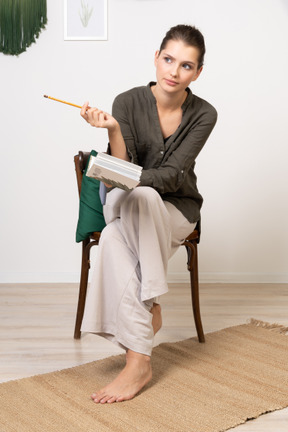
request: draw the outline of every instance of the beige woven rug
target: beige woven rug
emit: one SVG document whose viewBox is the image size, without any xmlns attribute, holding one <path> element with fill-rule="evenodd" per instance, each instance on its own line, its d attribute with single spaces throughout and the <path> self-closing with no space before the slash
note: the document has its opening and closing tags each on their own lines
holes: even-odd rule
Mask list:
<svg viewBox="0 0 288 432">
<path fill-rule="evenodd" d="M 152 382 L 134 400 L 108 405 L 94 404 L 90 399 L 90 394 L 118 374 L 124 365 L 125 355 L 119 355 L 73 368 L 0 384 L 0 432 L 7 432 L 163 432 L 217 432 L 226 430 L 264 413 L 288 406 L 288 345 L 287 328 L 253 321 L 252 323 L 229 328 L 206 335 L 206 344 L 199 344 L 195 338 L 175 343 L 164 343 L 155 348 L 152 355 L 154 376 Z"/>
</svg>

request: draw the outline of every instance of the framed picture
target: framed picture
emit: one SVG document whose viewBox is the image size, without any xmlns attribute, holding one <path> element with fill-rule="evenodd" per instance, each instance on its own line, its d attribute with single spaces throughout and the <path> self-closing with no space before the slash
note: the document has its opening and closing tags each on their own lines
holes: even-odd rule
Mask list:
<svg viewBox="0 0 288 432">
<path fill-rule="evenodd" d="M 107 40 L 107 0 L 64 0 L 64 40 Z"/>
</svg>

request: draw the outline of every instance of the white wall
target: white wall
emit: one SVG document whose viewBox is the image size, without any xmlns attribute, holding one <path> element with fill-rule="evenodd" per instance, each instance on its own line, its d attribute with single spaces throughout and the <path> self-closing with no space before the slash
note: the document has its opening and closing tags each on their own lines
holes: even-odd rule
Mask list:
<svg viewBox="0 0 288 432">
<path fill-rule="evenodd" d="M 73 157 L 80 149 L 106 149 L 106 132 L 92 129 L 80 118 L 78 110 L 43 98 L 44 94 L 82 104 L 85 100 L 109 112 L 114 98 L 118 93 L 134 86 L 146 84 L 154 78 L 153 56 L 168 28 L 179 23 L 196 24 L 206 37 L 207 53 L 204 71 L 199 79 L 191 88 L 198 95 L 208 100 L 217 108 L 219 115 L 218 123 L 198 160 L 197 169 L 199 188 L 205 199 L 202 215 L 203 229 L 200 251 L 201 281 L 288 282 L 287 187 L 288 134 L 287 130 L 288 70 L 287 46 L 288 34 L 288 4 L 287 0 L 167 0 L 109 0 L 109 41 L 72 42 L 63 40 L 63 1 L 48 0 L 48 25 L 35 44 L 17 58 L 0 54 L 1 188 L 1 240 L 0 282 L 78 281 L 81 246 L 74 242 L 78 205 L 73 163 Z M 170 262 L 169 280 L 186 280 L 185 251 L 183 247 Z"/>
</svg>

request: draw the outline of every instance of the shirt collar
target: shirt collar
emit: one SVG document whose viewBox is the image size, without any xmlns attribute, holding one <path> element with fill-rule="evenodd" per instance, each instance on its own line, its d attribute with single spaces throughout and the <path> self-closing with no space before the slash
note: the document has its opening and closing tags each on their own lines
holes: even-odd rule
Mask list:
<svg viewBox="0 0 288 432">
<path fill-rule="evenodd" d="M 188 87 L 187 86 L 186 90 L 188 94 L 183 104 L 182 105 L 182 110 L 185 111 L 187 107 L 191 102 L 192 100 L 193 94 L 190 88 Z M 147 87 L 148 91 L 148 94 L 151 100 L 155 103 L 156 103 L 156 99 L 153 94 L 151 88 L 154 85 L 156 85 L 156 82 L 152 81 L 148 83 Z"/>
</svg>

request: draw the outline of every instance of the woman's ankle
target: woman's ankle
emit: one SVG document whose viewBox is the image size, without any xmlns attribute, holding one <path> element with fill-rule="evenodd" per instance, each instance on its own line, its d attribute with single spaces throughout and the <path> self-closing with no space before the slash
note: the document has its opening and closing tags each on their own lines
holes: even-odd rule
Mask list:
<svg viewBox="0 0 288 432">
<path fill-rule="evenodd" d="M 153 315 L 152 320 L 152 325 L 154 333 L 154 335 L 159 331 L 162 326 L 162 319 L 161 308 L 160 304 L 156 303 L 153 303 L 153 305 L 150 311 L 152 314 Z"/>
</svg>

